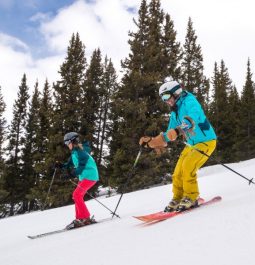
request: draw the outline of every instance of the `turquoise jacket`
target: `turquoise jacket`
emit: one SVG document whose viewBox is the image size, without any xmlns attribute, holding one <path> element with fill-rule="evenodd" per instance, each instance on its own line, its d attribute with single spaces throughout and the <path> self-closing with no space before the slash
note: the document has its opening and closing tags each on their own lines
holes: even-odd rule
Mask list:
<svg viewBox="0 0 255 265">
<path fill-rule="evenodd" d="M 216 140 L 217 137 L 213 128 L 207 118 L 200 104 L 194 95 L 186 91 L 183 91 L 181 97 L 177 100 L 175 110 L 171 112 L 171 114 L 167 131 L 171 129 L 175 129 L 176 127 L 188 122 L 183 117 L 187 116 L 191 118 L 195 123 L 194 134 L 187 134 L 188 138 L 187 142 L 191 145 L 194 145 L 198 143 L 205 142 L 212 140 Z M 166 131 L 164 134 L 165 138 L 166 138 Z M 165 140 L 169 141 L 169 139 Z"/>
<path fill-rule="evenodd" d="M 71 156 L 69 160 L 65 165 L 64 167 L 67 168 L 73 168 L 73 174 L 80 179 L 78 180 L 80 181 L 86 179 L 94 181 L 98 181 L 99 180 L 99 176 L 97 166 L 95 161 L 91 155 L 90 154 L 91 149 L 90 148 L 88 144 L 88 142 L 84 142 L 83 145 L 83 149 L 76 147 L 71 151 Z"/>
</svg>

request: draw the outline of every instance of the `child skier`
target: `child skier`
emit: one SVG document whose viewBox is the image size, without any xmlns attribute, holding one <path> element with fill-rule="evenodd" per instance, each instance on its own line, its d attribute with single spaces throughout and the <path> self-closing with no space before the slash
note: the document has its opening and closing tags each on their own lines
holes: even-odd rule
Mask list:
<svg viewBox="0 0 255 265">
<path fill-rule="evenodd" d="M 98 171 L 97 166 L 94 160 L 90 154 L 90 149 L 87 141 L 82 144 L 79 143 L 79 135 L 75 132 L 68 132 L 64 137 L 64 142 L 68 147 L 71 152 L 71 156 L 68 162 L 61 167 L 71 171 L 71 176 L 78 177 L 79 181 L 77 186 L 73 193 L 72 197 L 75 203 L 75 211 L 76 219 L 70 224 L 66 228 L 70 229 L 90 224 L 96 221 L 90 218 L 90 214 L 83 199 L 87 191 L 93 187 L 99 179 Z"/>
<path fill-rule="evenodd" d="M 198 202 L 199 192 L 197 180 L 197 172 L 207 160 L 209 158 L 194 149 L 198 149 L 209 156 L 212 154 L 216 146 L 216 135 L 213 128 L 206 117 L 202 108 L 194 95 L 182 89 L 181 85 L 176 81 L 166 79 L 164 84 L 159 87 L 159 94 L 163 101 L 167 103 L 171 109 L 171 115 L 167 131 L 155 137 L 151 137 L 145 136 L 140 139 L 139 144 L 155 149 L 166 147 L 168 142 L 176 140 L 178 136 L 182 136 L 184 141 L 186 142 L 186 146 L 182 152 L 176 165 L 172 178 L 173 183 L 172 188 L 173 194 L 173 198 L 165 209 L 166 212 L 177 211 L 182 211 L 197 206 Z"/>
</svg>

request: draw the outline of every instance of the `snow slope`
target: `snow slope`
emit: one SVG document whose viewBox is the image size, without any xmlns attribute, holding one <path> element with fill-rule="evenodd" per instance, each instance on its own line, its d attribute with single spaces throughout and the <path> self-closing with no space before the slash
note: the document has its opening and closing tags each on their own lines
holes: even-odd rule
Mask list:
<svg viewBox="0 0 255 265">
<path fill-rule="evenodd" d="M 201 265 L 251 265 L 255 264 L 254 250 L 255 246 L 255 185 L 249 186 L 245 180 L 222 167 L 218 165 L 202 169 L 199 173 L 199 181 L 201 196 L 207 199 L 220 194 L 224 199 L 216 204 L 196 210 L 184 215 L 152 225 L 146 226 L 131 216 L 145 214 L 163 209 L 171 197 L 171 185 L 167 185 L 136 192 L 125 194 L 120 205 L 118 213 L 122 218 L 109 221 L 60 234 L 34 240 L 28 239 L 26 236 L 62 228 L 72 220 L 74 215 L 74 206 L 65 207 L 8 218 L 0 220 L 0 265 L 70 265 L 74 264 L 105 265 Z M 229 165 L 247 177 L 252 179 L 255 169 L 255 159 L 247 161 Z M 88 205 L 97 220 L 110 217 L 109 213 L 97 201 L 89 201 Z M 109 198 L 100 198 L 100 201 L 112 209 L 115 208 L 119 195 Z"/>
</svg>

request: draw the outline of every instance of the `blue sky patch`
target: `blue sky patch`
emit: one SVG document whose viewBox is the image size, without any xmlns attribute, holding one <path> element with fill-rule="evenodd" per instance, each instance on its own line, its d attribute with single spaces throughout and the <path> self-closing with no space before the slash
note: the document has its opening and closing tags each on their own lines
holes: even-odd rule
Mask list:
<svg viewBox="0 0 255 265">
<path fill-rule="evenodd" d="M 30 46 L 33 53 L 36 49 L 34 48 L 41 44 L 43 40 L 40 34 L 37 29 L 38 25 L 38 20 L 32 19 L 38 14 L 43 14 L 47 13 L 49 15 L 54 16 L 59 8 L 70 5 L 76 1 L 74 0 L 27 0 L 23 1 L 17 0 L 0 0 L 0 32 L 7 34 L 11 36 L 14 36 Z M 34 54 L 36 57 L 40 55 L 40 51 L 37 51 L 38 54 Z"/>
</svg>

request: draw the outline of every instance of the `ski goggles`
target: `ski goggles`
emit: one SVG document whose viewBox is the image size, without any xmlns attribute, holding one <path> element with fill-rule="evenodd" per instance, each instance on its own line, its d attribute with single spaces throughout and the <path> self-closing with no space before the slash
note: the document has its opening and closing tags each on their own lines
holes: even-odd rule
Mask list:
<svg viewBox="0 0 255 265">
<path fill-rule="evenodd" d="M 69 144 L 74 142 L 75 141 L 79 142 L 79 140 L 78 136 L 74 136 L 76 137 L 72 137 L 71 139 L 64 140 L 64 144 L 68 146 Z"/>
<path fill-rule="evenodd" d="M 163 94 L 161 95 L 161 99 L 165 102 L 169 100 L 171 98 L 172 94 L 168 93 Z"/>
<path fill-rule="evenodd" d="M 64 141 L 64 144 L 68 146 L 72 141 L 73 140 L 68 140 Z"/>
</svg>

